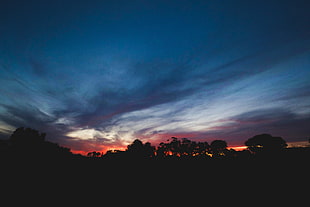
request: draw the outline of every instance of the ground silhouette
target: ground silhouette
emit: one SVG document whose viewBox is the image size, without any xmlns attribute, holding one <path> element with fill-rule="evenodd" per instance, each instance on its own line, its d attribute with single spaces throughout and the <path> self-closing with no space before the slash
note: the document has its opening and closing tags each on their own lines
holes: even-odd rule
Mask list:
<svg viewBox="0 0 310 207">
<path fill-rule="evenodd" d="M 273 153 L 268 153 L 262 156 L 249 150 L 239 151 L 228 149 L 225 140 L 214 140 L 210 145 L 206 142 L 196 142 L 186 138 L 180 139 L 174 137 L 156 147 L 137 139 L 128 145 L 127 149 L 122 151 L 117 150 L 104 153 L 92 151 L 86 156 L 71 154 L 70 149 L 45 140 L 45 134 L 29 128 L 17 128 L 9 138 L 0 142 L 0 175 L 2 190 L 10 192 L 14 200 L 20 200 L 19 198 L 29 192 L 29 198 L 39 199 L 38 195 L 46 195 L 47 201 L 54 200 L 58 201 L 61 196 L 55 196 L 58 192 L 65 197 L 73 193 L 74 197 L 88 196 L 90 201 L 94 196 L 106 199 L 113 195 L 122 199 L 129 194 L 131 199 L 138 195 L 142 198 L 146 195 L 151 195 L 152 199 L 162 201 L 167 196 L 179 200 L 182 204 L 184 199 L 188 200 L 190 194 L 200 202 L 206 196 L 209 203 L 209 196 L 216 196 L 221 199 L 226 199 L 234 193 L 237 199 L 249 193 L 257 199 L 262 190 L 265 192 L 270 190 L 270 195 L 283 189 L 287 191 L 292 190 L 305 189 L 304 181 L 308 179 L 309 173 L 309 162 L 310 152 L 309 148 L 284 148 Z M 287 187 L 292 181 L 298 184 L 293 188 Z M 30 193 L 32 189 L 36 189 L 38 193 Z M 193 201 L 189 201 L 189 205 L 194 205 Z"/>
<path fill-rule="evenodd" d="M 30 128 L 19 127 L 15 130 L 7 140 L 1 140 L 0 145 L 0 155 L 2 160 L 16 160 L 36 161 L 40 160 L 43 163 L 49 160 L 60 162 L 66 161 L 71 162 L 81 161 L 84 163 L 97 163 L 127 161 L 133 162 L 138 160 L 151 161 L 198 161 L 204 162 L 204 164 L 208 164 L 216 162 L 245 162 L 249 163 L 258 161 L 270 162 L 275 160 L 283 162 L 288 162 L 289 160 L 300 161 L 308 161 L 310 157 L 310 151 L 309 147 L 299 148 L 288 148 L 284 139 L 280 137 L 274 137 L 268 134 L 262 134 L 254 136 L 246 140 L 245 145 L 249 148 L 242 151 L 236 151 L 228 148 L 226 141 L 222 140 L 213 140 L 210 145 L 208 142 L 198 142 L 185 138 L 180 139 L 173 137 L 165 142 L 160 143 L 157 147 L 148 142 L 144 143 L 138 139 L 134 140 L 133 143 L 128 145 L 126 150 L 122 151 L 118 150 L 110 151 L 104 153 L 93 151 L 89 152 L 86 156 L 78 155 L 71 153 L 70 149 L 45 140 L 46 134 Z"/>
</svg>

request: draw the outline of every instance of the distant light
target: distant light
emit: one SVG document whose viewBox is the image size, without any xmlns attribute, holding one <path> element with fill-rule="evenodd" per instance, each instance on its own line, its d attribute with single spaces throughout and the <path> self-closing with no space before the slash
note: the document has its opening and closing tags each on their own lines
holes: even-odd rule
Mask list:
<svg viewBox="0 0 310 207">
<path fill-rule="evenodd" d="M 233 149 L 237 151 L 241 151 L 247 149 L 247 146 L 239 146 L 235 147 L 230 147 L 230 149 Z"/>
</svg>

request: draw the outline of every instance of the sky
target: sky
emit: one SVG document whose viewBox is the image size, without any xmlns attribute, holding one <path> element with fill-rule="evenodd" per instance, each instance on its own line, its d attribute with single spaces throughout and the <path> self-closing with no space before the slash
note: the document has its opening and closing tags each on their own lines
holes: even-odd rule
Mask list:
<svg viewBox="0 0 310 207">
<path fill-rule="evenodd" d="M 105 151 L 111 149 L 123 149 L 136 138 L 155 145 L 172 137 L 188 138 L 194 141 L 211 141 L 217 139 L 225 140 L 229 146 L 243 145 L 246 140 L 258 134 L 267 133 L 284 138 L 288 142 L 308 140 L 310 133 L 310 6 L 309 1 L 295 0 L 245 1 L 237 0 L 205 1 L 170 0 L 166 1 L 70 0 L 34 1 L 1 0 L 0 12 L 0 139 L 6 139 L 18 127 L 30 127 L 47 133 L 46 139 L 71 148 L 72 152 Z"/>
</svg>

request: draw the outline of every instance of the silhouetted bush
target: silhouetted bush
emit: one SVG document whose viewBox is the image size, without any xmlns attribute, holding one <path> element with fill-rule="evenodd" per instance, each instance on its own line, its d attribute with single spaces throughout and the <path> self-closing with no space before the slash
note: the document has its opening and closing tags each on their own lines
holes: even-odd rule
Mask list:
<svg viewBox="0 0 310 207">
<path fill-rule="evenodd" d="M 6 142 L 7 143 L 6 147 L 1 151 L 5 150 L 6 152 L 4 156 L 9 158 L 26 159 L 49 159 L 62 158 L 72 156 L 69 148 L 63 147 L 58 145 L 58 144 L 47 141 L 45 141 L 46 134 L 33 129 L 29 128 L 20 127 L 15 130 L 10 137 Z"/>
<path fill-rule="evenodd" d="M 155 154 L 155 147 L 151 146 L 151 143 L 147 142 L 148 143 L 143 144 L 141 140 L 137 139 L 135 140 L 134 140 L 132 144 L 128 145 L 127 148 L 126 153 L 127 151 L 127 156 L 145 158 L 150 158 L 154 156 Z"/>
<path fill-rule="evenodd" d="M 227 149 L 227 142 L 223 140 L 214 140 L 213 142 L 212 140 L 210 147 L 211 147 L 211 151 L 214 157 L 215 156 L 224 156 L 228 153 L 226 153 Z"/>
<path fill-rule="evenodd" d="M 261 135 L 257 135 L 249 139 L 245 142 L 245 144 L 251 152 L 256 153 L 275 153 L 280 151 L 284 149 L 287 145 L 285 141 L 280 137 L 274 137 L 269 134 L 259 134 Z"/>
</svg>

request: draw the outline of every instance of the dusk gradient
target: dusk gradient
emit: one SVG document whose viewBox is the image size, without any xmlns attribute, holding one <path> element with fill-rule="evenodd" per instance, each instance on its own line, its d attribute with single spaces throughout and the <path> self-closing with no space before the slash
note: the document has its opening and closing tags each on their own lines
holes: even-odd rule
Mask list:
<svg viewBox="0 0 310 207">
<path fill-rule="evenodd" d="M 243 1 L 239 0 L 203 1 L 176 0 L 164 1 L 128 1 L 38 0 L 21 1 L 13 0 L 3 0 L 0 7 L 0 139 L 5 139 L 18 127 L 30 127 L 46 133 L 47 139 L 70 148 L 74 152 L 85 153 L 89 151 L 105 151 L 111 149 L 124 149 L 137 138 L 155 145 L 172 137 L 187 138 L 196 141 L 211 141 L 217 139 L 225 140 L 229 146 L 242 146 L 245 140 L 258 134 L 266 133 L 282 137 L 288 142 L 306 141 L 310 135 L 310 1 L 297 0 Z"/>
</svg>

